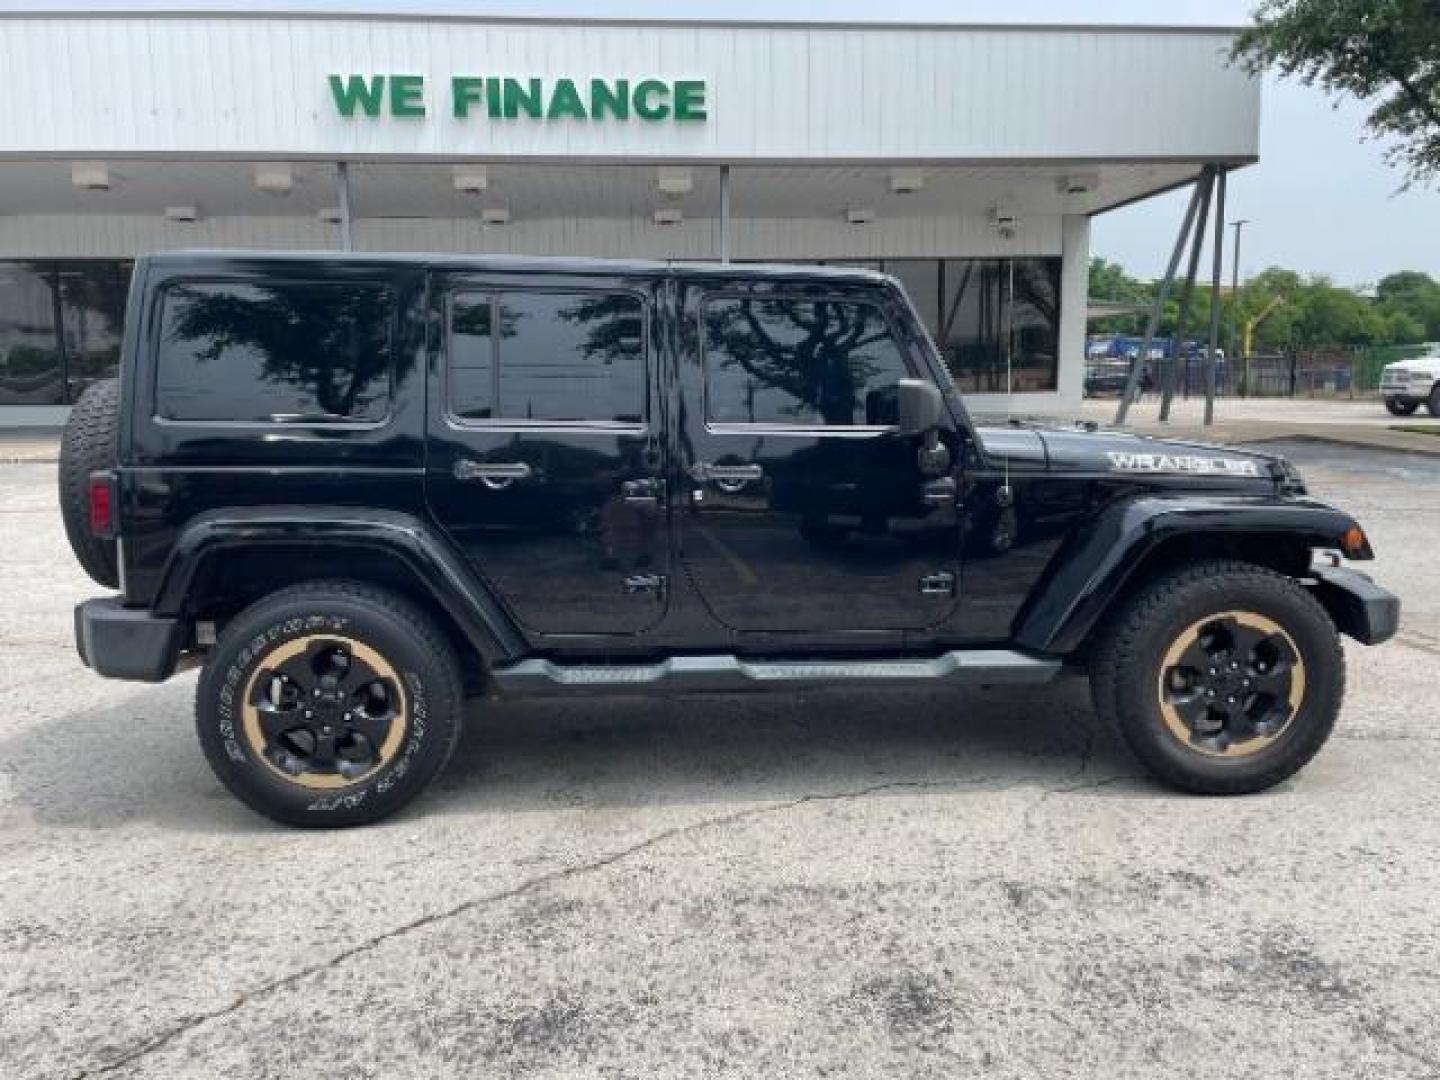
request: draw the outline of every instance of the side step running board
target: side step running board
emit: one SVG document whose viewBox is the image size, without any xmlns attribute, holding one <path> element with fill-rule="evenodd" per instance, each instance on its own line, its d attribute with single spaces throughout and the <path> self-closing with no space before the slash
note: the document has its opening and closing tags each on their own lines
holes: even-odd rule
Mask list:
<svg viewBox="0 0 1440 1080">
<path fill-rule="evenodd" d="M 634 693 L 650 691 L 739 691 L 771 688 L 942 683 L 977 685 L 1047 683 L 1062 670 L 1061 661 L 1006 649 L 955 650 L 931 659 L 751 661 L 731 655 L 685 656 L 642 665 L 565 665 L 542 659 L 529 659 L 493 669 L 492 675 L 499 688 L 514 694 L 598 693 Z"/>
</svg>

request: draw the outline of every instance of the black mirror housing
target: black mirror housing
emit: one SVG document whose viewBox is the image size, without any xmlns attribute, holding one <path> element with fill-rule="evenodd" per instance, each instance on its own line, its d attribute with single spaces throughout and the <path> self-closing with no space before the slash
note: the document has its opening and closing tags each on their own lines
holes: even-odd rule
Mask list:
<svg viewBox="0 0 1440 1080">
<path fill-rule="evenodd" d="M 897 401 L 898 429 L 900 434 L 908 436 L 922 435 L 939 428 L 943 407 L 943 401 L 940 391 L 933 383 L 918 379 L 901 379 L 897 385 Z"/>
</svg>

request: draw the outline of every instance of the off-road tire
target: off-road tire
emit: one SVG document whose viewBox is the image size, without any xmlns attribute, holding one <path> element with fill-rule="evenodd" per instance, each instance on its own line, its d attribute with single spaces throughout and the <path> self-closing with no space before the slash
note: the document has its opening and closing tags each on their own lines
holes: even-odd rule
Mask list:
<svg viewBox="0 0 1440 1080">
<path fill-rule="evenodd" d="M 89 479 L 92 472 L 114 468 L 117 462 L 120 395 L 119 381 L 113 378 L 95 382 L 83 393 L 72 409 L 62 436 L 59 460 L 59 500 L 68 541 L 80 565 L 95 582 L 107 588 L 119 587 L 116 539 L 97 536 L 91 531 L 89 513 Z"/>
<path fill-rule="evenodd" d="M 1394 416 L 1409 416 L 1416 412 L 1419 406 L 1419 402 L 1387 397 L 1384 402 L 1386 408 Z"/>
<path fill-rule="evenodd" d="M 284 589 L 253 604 L 229 622 L 207 661 L 197 687 L 196 720 L 200 743 L 215 774 L 229 790 L 252 809 L 279 822 L 300 827 L 341 827 L 371 823 L 393 813 L 414 799 L 444 767 L 455 750 L 463 723 L 462 672 L 446 636 L 430 617 L 403 597 L 364 583 L 324 579 Z M 262 666 L 288 644 L 331 637 L 360 645 L 383 658 L 402 686 L 404 732 L 391 757 L 360 778 L 321 790 L 289 777 L 259 752 L 251 738 L 245 710 L 247 690 L 253 694 Z"/>
<path fill-rule="evenodd" d="M 1440 383 L 1436 383 L 1432 388 L 1426 402 L 1427 410 L 1432 417 L 1440 417 Z"/>
<path fill-rule="evenodd" d="M 1208 794 L 1238 794 L 1264 790 L 1290 777 L 1312 759 L 1328 739 L 1338 715 L 1344 692 L 1343 654 L 1334 625 L 1323 608 L 1301 583 L 1268 569 L 1239 561 L 1215 560 L 1192 564 L 1164 575 L 1129 599 L 1103 627 L 1090 661 L 1092 695 L 1097 712 L 1111 721 L 1132 753 L 1159 778 L 1183 790 Z M 1189 626 L 1212 615 L 1236 610 L 1254 613 L 1279 625 L 1297 647 L 1305 672 L 1303 694 L 1291 720 L 1265 745 L 1248 756 L 1226 757 L 1205 753 L 1181 741 L 1165 724 L 1158 688 L 1165 652 Z"/>
</svg>

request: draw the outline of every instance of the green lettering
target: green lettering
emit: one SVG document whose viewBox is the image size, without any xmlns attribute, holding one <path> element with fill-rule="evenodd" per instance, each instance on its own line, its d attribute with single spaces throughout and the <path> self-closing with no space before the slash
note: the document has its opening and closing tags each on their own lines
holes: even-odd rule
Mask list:
<svg viewBox="0 0 1440 1080">
<path fill-rule="evenodd" d="M 608 110 L 613 119 L 625 120 L 629 119 L 629 81 L 625 79 L 616 80 L 613 87 L 604 80 L 596 78 L 591 81 L 591 98 L 590 115 L 593 120 L 603 119 L 603 113 Z"/>
<path fill-rule="evenodd" d="M 573 80 L 565 77 L 556 81 L 546 115 L 549 120 L 568 117 L 581 120 L 586 119 L 586 112 Z"/>
<path fill-rule="evenodd" d="M 401 75 L 391 74 L 390 79 L 390 104 L 392 116 L 401 117 L 423 117 L 426 113 L 423 97 L 424 77 L 417 75 Z"/>
<path fill-rule="evenodd" d="M 530 117 L 539 118 L 543 117 L 542 98 L 542 84 L 539 78 L 528 79 L 528 92 L 518 79 L 506 78 L 503 81 L 503 111 L 506 118 L 515 119 L 522 110 Z"/>
<path fill-rule="evenodd" d="M 502 81 L 494 76 L 486 79 L 486 103 L 487 115 L 492 119 L 498 119 L 503 115 L 502 106 Z"/>
<path fill-rule="evenodd" d="M 681 80 L 674 83 L 674 118 L 678 121 L 704 121 L 707 117 L 705 96 L 706 86 L 705 81 L 693 80 Z"/>
<path fill-rule="evenodd" d="M 453 114 L 456 118 L 465 118 L 469 116 L 469 110 L 471 105 L 479 102 L 484 83 L 483 79 L 474 77 L 454 76 L 452 80 L 452 92 Z"/>
<path fill-rule="evenodd" d="M 368 80 L 363 76 L 353 74 L 343 78 L 336 73 L 328 76 L 331 91 L 337 109 L 344 117 L 353 117 L 357 102 L 366 116 L 375 117 L 379 115 L 385 82 L 385 75 L 377 75 Z"/>
<path fill-rule="evenodd" d="M 664 100 L 669 94 L 669 86 L 660 80 L 648 79 L 637 84 L 634 93 L 634 111 L 640 119 L 650 121 L 664 120 L 670 113 L 670 107 Z"/>
</svg>

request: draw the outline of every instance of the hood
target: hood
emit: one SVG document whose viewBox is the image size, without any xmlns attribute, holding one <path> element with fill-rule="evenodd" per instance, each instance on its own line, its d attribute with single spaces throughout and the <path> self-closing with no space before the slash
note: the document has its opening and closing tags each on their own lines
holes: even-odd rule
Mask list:
<svg viewBox="0 0 1440 1080">
<path fill-rule="evenodd" d="M 1430 376 L 1440 376 L 1440 354 L 1427 353 L 1422 355 L 1390 363 L 1384 366 L 1383 371 L 1388 372 L 1399 370 L 1411 372 L 1418 372 Z"/>
<path fill-rule="evenodd" d="M 1219 481 L 1231 483 L 1250 481 L 1270 485 L 1281 479 L 1299 478 L 1282 457 L 1206 443 L 1164 439 L 1130 432 L 1089 427 L 1012 424 L 976 428 L 989 459 L 1020 469 L 1043 469 L 1047 472 L 1144 478 L 1188 478 L 1198 482 Z"/>
</svg>

